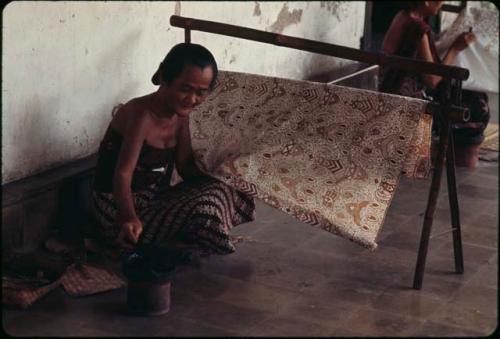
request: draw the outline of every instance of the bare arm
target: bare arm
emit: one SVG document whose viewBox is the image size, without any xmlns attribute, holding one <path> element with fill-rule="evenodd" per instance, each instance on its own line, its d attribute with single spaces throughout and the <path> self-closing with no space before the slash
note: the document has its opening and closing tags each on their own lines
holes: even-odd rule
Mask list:
<svg viewBox="0 0 500 339">
<path fill-rule="evenodd" d="M 444 59 L 443 58 L 442 64 L 449 65 L 453 65 L 458 54 L 463 50 L 468 47 L 468 45 L 474 41 L 475 37 L 474 33 L 463 33 L 458 36 L 447 52 Z M 435 62 L 432 55 L 429 38 L 427 34 L 424 34 L 418 48 L 418 54 L 419 58 L 429 62 Z M 435 88 L 440 81 L 442 80 L 442 76 L 427 74 L 423 74 L 422 77 L 423 81 L 426 86 L 431 88 Z"/>
<path fill-rule="evenodd" d="M 193 154 L 191 142 L 190 132 L 189 125 L 189 117 L 183 119 L 180 123 L 181 125 L 177 137 L 177 144 L 175 152 L 175 157 L 176 169 L 180 176 L 184 179 L 195 176 L 200 176 L 204 173 L 200 171 L 195 164 Z"/>
<path fill-rule="evenodd" d="M 134 112 L 129 112 L 129 117 L 123 135 L 123 139 L 113 179 L 113 192 L 118 211 L 117 217 L 115 221 L 122 227 L 118 240 L 124 246 L 123 240 L 127 239 L 132 242 L 137 242 L 139 236 L 142 231 L 142 224 L 137 217 L 133 201 L 131 188 L 132 178 L 146 134 L 147 124 L 147 120 L 142 114 Z"/>
</svg>

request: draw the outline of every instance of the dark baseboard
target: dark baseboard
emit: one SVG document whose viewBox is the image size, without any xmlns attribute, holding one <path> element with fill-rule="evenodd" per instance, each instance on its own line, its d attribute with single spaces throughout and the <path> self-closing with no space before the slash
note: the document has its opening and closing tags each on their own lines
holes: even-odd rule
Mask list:
<svg viewBox="0 0 500 339">
<path fill-rule="evenodd" d="M 2 185 L 2 251 L 4 255 L 14 252 L 29 252 L 41 246 L 52 233 L 56 232 L 69 240 L 73 240 L 79 237 L 84 232 L 83 227 L 91 221 L 90 210 L 90 192 L 93 175 L 98 155 L 94 154 L 35 175 Z"/>
</svg>

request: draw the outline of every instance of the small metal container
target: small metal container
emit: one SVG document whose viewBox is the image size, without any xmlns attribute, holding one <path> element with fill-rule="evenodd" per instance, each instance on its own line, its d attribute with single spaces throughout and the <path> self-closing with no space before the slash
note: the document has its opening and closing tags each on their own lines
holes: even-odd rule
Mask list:
<svg viewBox="0 0 500 339">
<path fill-rule="evenodd" d="M 129 282 L 127 289 L 127 308 L 130 313 L 136 315 L 153 316 L 162 315 L 168 313 L 170 308 L 170 297 L 171 281 L 164 281 L 162 282 Z"/>
</svg>

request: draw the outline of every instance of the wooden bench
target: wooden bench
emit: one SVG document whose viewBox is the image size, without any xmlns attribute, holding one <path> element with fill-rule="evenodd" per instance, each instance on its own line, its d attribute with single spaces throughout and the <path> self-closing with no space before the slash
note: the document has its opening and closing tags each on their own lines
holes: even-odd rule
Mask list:
<svg viewBox="0 0 500 339">
<path fill-rule="evenodd" d="M 89 231 L 88 226 L 93 223 L 90 211 L 91 204 L 90 197 L 91 182 L 97 159 L 97 153 L 92 155 L 82 158 L 32 176 L 2 185 L 2 251 L 4 255 L 14 252 L 26 253 L 39 247 L 55 231 L 60 231 L 60 235 L 66 240 L 71 241 L 76 240 Z"/>
</svg>

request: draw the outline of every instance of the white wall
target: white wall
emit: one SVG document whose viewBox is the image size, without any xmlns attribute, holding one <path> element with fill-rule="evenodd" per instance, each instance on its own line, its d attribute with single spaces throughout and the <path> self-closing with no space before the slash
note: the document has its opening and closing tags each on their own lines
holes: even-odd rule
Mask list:
<svg viewBox="0 0 500 339">
<path fill-rule="evenodd" d="M 365 2 L 330 1 L 320 2 L 173 2 L 56 2 L 35 1 L 31 2 L 11 2 L 3 9 L 2 72 L 2 184 L 28 176 L 95 152 L 110 118 L 113 105 L 157 89 L 150 82 L 151 76 L 170 47 L 184 40 L 183 29 L 169 26 L 169 17 L 174 14 L 232 24 L 358 48 L 363 31 Z M 192 42 L 203 44 L 213 52 L 221 69 L 290 78 L 301 79 L 339 67 L 347 61 L 255 42 L 201 32 L 192 32 Z"/>
</svg>

